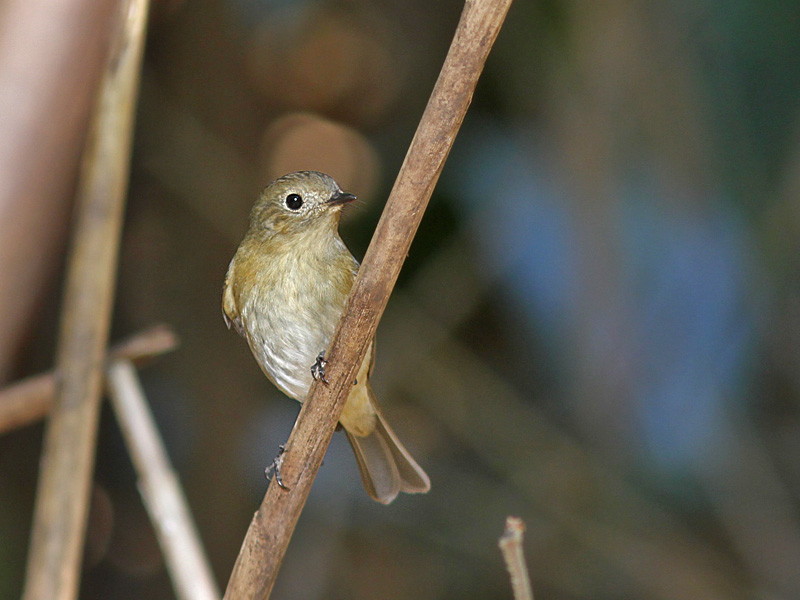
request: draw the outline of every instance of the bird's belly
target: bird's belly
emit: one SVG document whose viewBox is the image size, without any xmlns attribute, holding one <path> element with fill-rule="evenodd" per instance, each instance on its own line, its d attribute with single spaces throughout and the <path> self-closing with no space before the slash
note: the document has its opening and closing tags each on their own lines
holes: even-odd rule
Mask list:
<svg viewBox="0 0 800 600">
<path fill-rule="evenodd" d="M 302 402 L 305 398 L 312 383 L 311 368 L 320 352 L 326 349 L 332 335 L 332 329 L 338 320 L 338 314 L 329 315 L 327 311 L 317 311 L 299 310 L 294 312 L 277 310 L 264 310 L 262 306 L 253 306 L 244 317 L 248 322 L 248 340 L 252 351 L 265 374 L 274 382 L 279 389 L 291 397 Z M 277 305 L 270 303 L 272 307 Z"/>
</svg>

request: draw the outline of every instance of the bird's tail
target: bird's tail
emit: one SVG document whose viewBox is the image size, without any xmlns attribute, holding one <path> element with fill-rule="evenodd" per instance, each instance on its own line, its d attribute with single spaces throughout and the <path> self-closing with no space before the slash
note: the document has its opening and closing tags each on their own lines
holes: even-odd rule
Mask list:
<svg viewBox="0 0 800 600">
<path fill-rule="evenodd" d="M 347 436 L 355 455 L 364 487 L 372 498 L 384 504 L 392 502 L 400 492 L 413 493 L 424 493 L 430 490 L 430 481 L 428 476 L 402 444 L 379 411 L 373 402 L 376 412 L 376 420 L 375 427 L 370 435 L 358 436 L 346 430 Z"/>
</svg>

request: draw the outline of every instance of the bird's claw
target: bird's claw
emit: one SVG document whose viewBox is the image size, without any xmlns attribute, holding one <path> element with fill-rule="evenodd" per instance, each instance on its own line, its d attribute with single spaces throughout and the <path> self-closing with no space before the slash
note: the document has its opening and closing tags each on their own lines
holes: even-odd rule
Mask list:
<svg viewBox="0 0 800 600">
<path fill-rule="evenodd" d="M 270 480 L 273 476 L 280 487 L 286 490 L 290 489 L 284 484 L 281 476 L 280 469 L 284 459 L 285 447 L 284 445 L 279 445 L 278 449 L 278 453 L 269 466 L 265 470 L 265 477 Z"/>
<path fill-rule="evenodd" d="M 325 354 L 324 350 L 319 353 L 316 359 L 315 363 L 311 367 L 311 372 L 313 380 L 321 380 L 324 384 L 329 384 L 329 382 L 325 375 L 325 369 L 328 363 L 328 361 L 324 358 Z"/>
</svg>

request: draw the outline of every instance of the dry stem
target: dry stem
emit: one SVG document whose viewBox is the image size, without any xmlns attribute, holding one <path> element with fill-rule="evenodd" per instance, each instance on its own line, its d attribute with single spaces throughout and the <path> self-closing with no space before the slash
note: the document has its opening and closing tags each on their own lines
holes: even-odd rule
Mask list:
<svg viewBox="0 0 800 600">
<path fill-rule="evenodd" d="M 510 0 L 467 0 L 449 52 L 358 274 L 345 312 L 327 353 L 329 385 L 313 385 L 287 443 L 282 466 L 282 477 L 289 490 L 281 488 L 273 481 L 248 530 L 230 579 L 225 599 L 263 599 L 269 597 L 293 531 L 331 438 L 357 369 L 374 334 L 420 221 L 469 104 L 484 63 L 510 5 Z"/>
<path fill-rule="evenodd" d="M 56 375 L 51 371 L 24 379 L 0 391 L 0 434 L 32 423 L 42 418 L 51 411 L 56 390 Z M 127 338 L 110 349 L 108 355 L 109 359 L 128 359 L 138 365 L 150 358 L 172 350 L 177 346 L 177 338 L 172 330 L 164 325 L 157 325 Z"/>
<path fill-rule="evenodd" d="M 515 600 L 533 600 L 533 594 L 522 546 L 523 534 L 525 530 L 525 525 L 521 518 L 508 516 L 506 522 L 505 530 L 498 543 L 508 570 Z"/>
<path fill-rule="evenodd" d="M 102 86 L 88 142 L 81 179 L 57 353 L 58 391 L 46 431 L 23 600 L 72 600 L 77 595 L 90 488 L 93 470 L 103 363 L 113 299 L 115 269 L 128 173 L 132 125 L 147 13 L 147 0 L 133 0 L 120 6 L 128 10 L 115 53 L 111 58 Z"/>
<path fill-rule="evenodd" d="M 137 474 L 139 490 L 156 532 L 177 597 L 181 600 L 217 600 L 220 596 L 201 544 L 187 503 L 177 478 L 170 463 L 142 389 L 134 366 L 127 360 L 118 360 L 111 363 L 107 371 L 107 386 L 113 407 Z"/>
</svg>

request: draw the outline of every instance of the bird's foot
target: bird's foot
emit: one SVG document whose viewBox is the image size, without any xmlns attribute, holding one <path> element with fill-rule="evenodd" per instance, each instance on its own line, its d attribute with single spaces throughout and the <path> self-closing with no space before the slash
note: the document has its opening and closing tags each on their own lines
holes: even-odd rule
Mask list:
<svg viewBox="0 0 800 600">
<path fill-rule="evenodd" d="M 314 380 L 320 380 L 327 385 L 329 382 L 325 375 L 325 369 L 328 363 L 328 362 L 325 358 L 325 352 L 324 350 L 319 353 L 316 359 L 315 363 L 311 367 L 311 373 Z"/>
<path fill-rule="evenodd" d="M 265 477 L 272 480 L 273 474 L 275 479 L 280 487 L 287 490 L 289 489 L 284 483 L 281 476 L 280 470 L 284 459 L 285 447 L 284 445 L 279 445 L 278 449 L 278 453 L 269 466 L 265 470 Z"/>
</svg>

